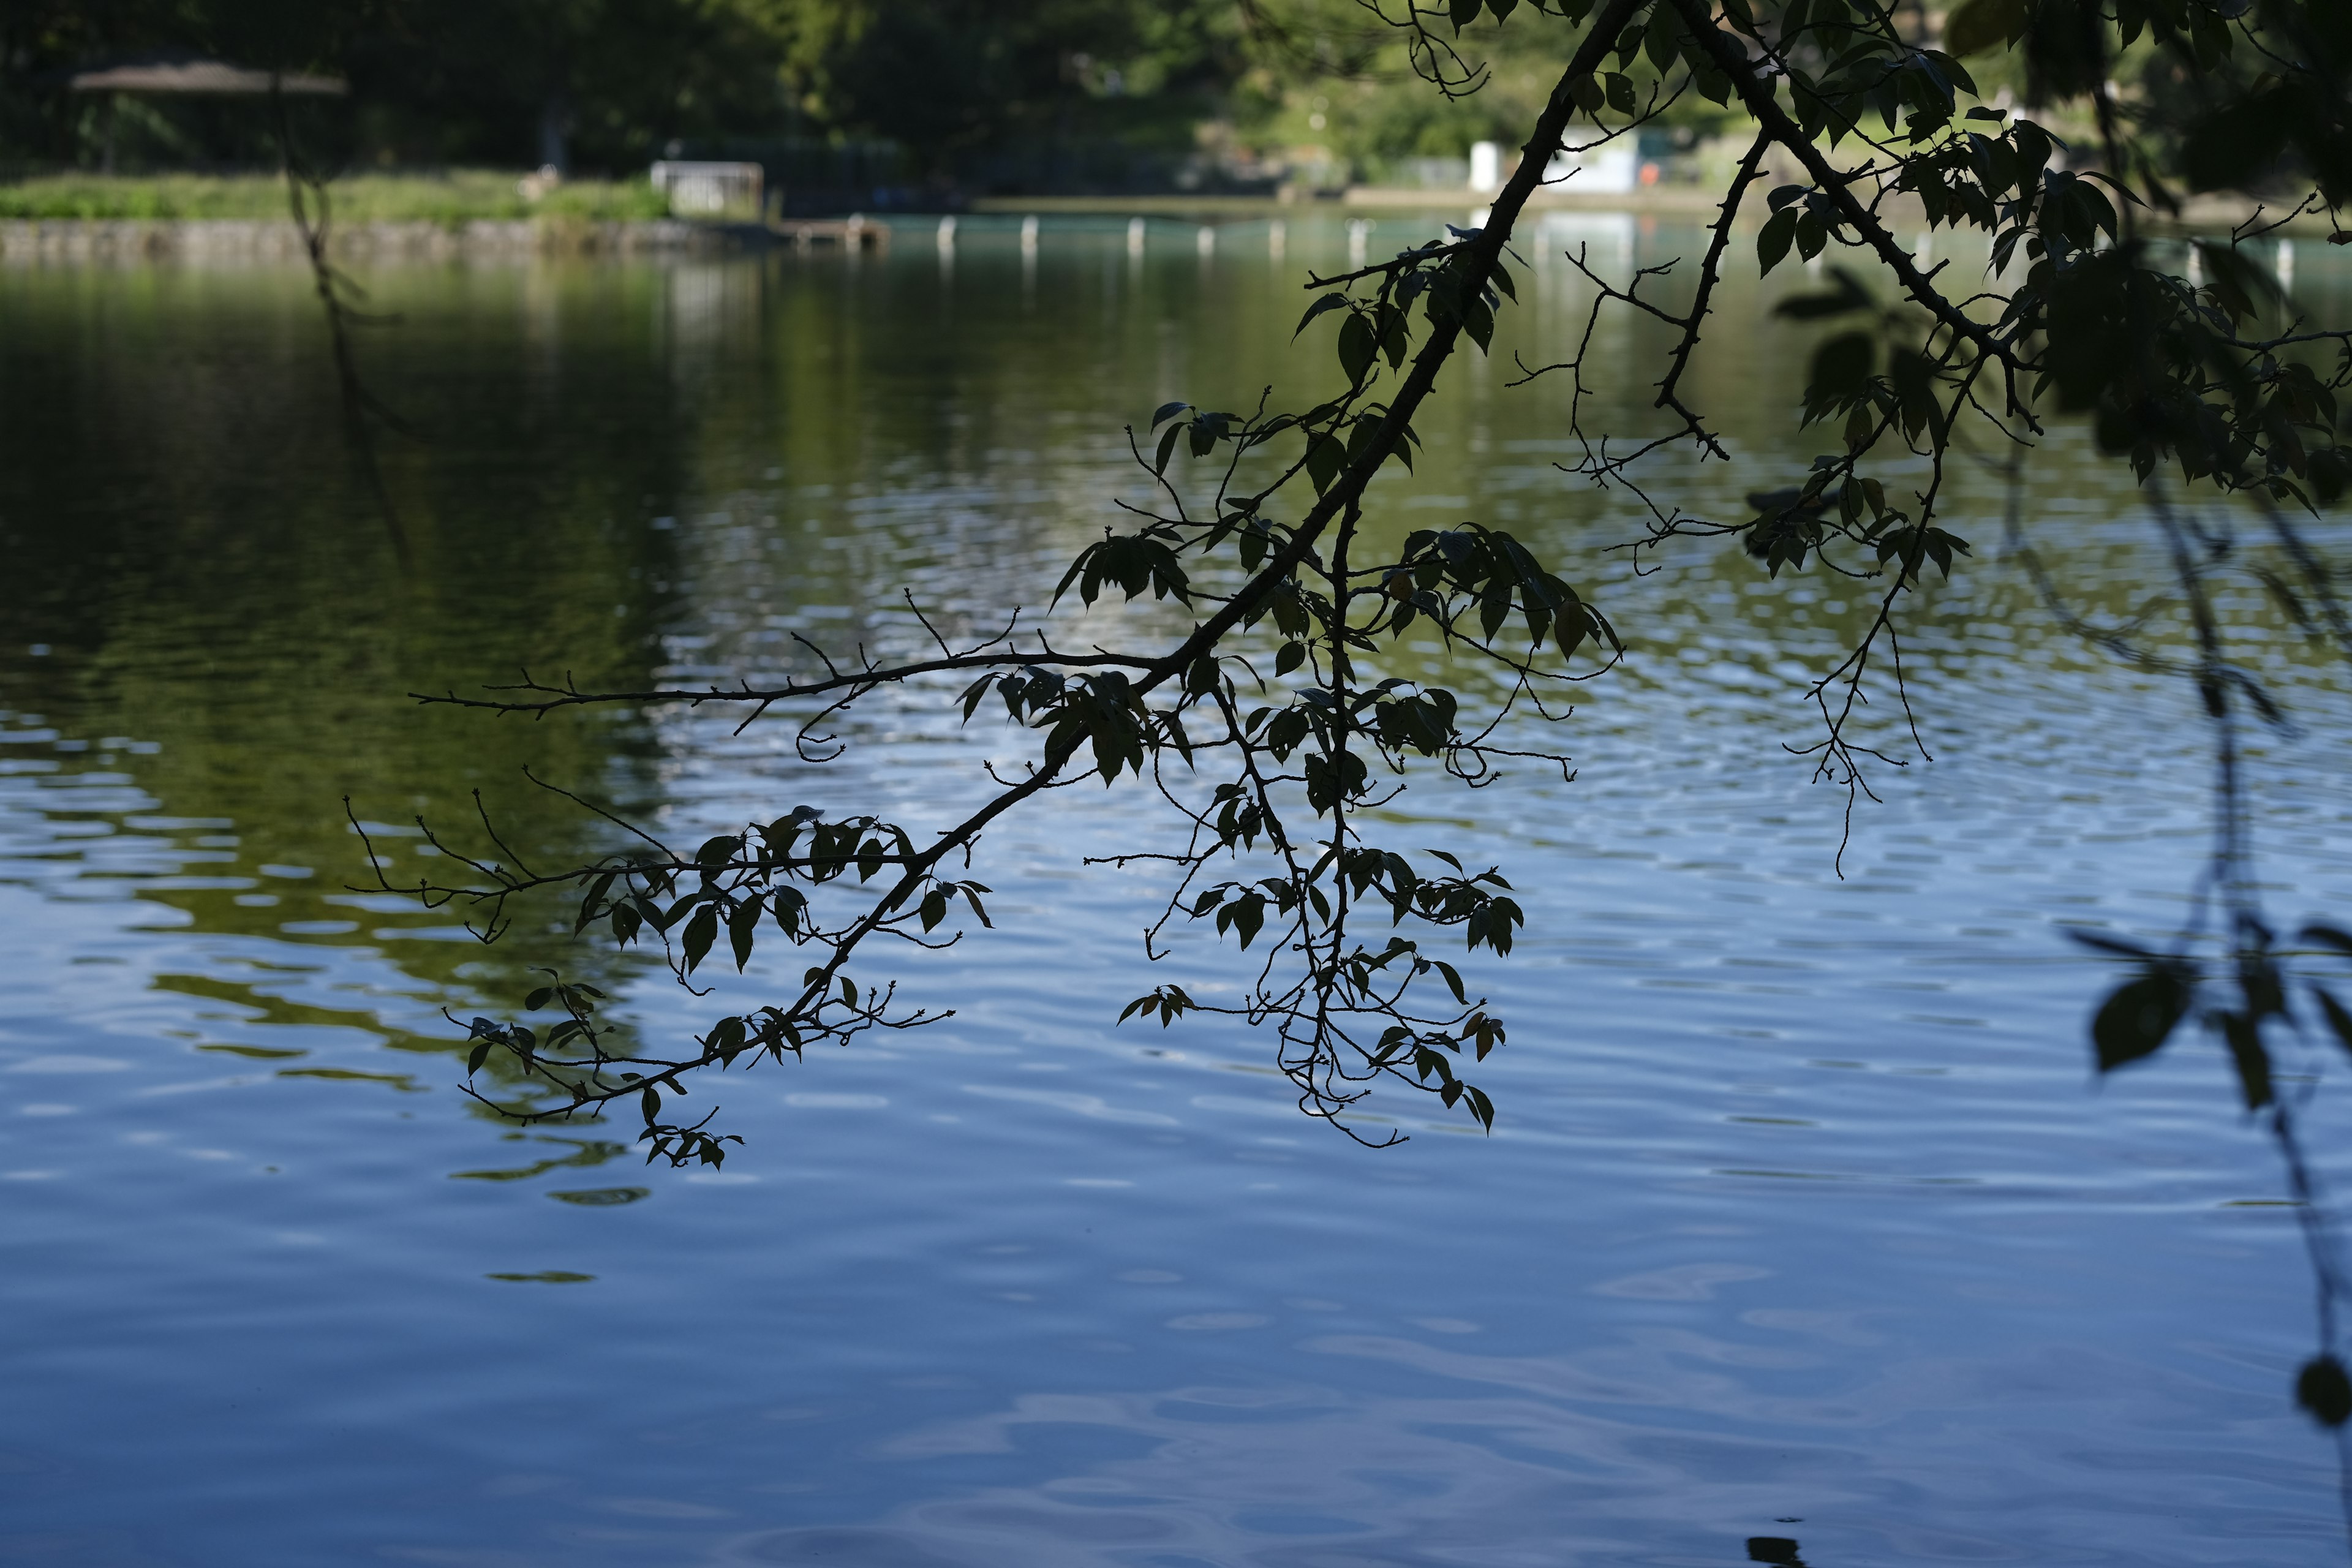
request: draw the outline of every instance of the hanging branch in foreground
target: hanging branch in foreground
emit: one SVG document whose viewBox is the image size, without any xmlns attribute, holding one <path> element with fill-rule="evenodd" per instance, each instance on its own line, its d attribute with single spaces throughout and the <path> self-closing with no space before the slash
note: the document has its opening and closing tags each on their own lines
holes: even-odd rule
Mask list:
<svg viewBox="0 0 2352 1568">
<path fill-rule="evenodd" d="M 762 937 L 780 935 L 809 955 L 794 994 L 721 1022 L 673 1055 L 623 1055 L 596 1016 L 593 991 L 555 984 L 527 1000 L 563 1014 L 551 1029 L 476 1020 L 474 1068 L 501 1051 L 546 1098 L 509 1113 L 527 1121 L 577 1116 L 625 1099 L 640 1112 L 651 1156 L 718 1163 L 725 1151 L 708 1121 L 668 1119 L 692 1074 L 933 1019 L 851 969 L 869 941 L 938 945 L 961 918 L 987 923 L 986 887 L 965 872 L 988 826 L 1045 792 L 1092 779 L 1153 789 L 1177 834 L 1152 856 L 1174 880 L 1161 921 L 1199 921 L 1263 953 L 1244 999 L 1219 1007 L 1162 984 L 1127 1009 L 1167 1022 L 1198 1010 L 1270 1026 L 1302 1109 L 1363 1137 L 1340 1118 L 1378 1080 L 1422 1088 L 1491 1126 L 1493 1102 L 1462 1073 L 1505 1042 L 1506 1027 L 1430 939 L 1456 931 L 1467 950 L 1508 953 L 1524 916 L 1501 872 L 1370 841 L 1362 824 L 1416 759 L 1474 788 L 1507 756 L 1567 767 L 1565 756 L 1507 748 L 1494 739 L 1513 712 L 1611 659 L 1622 645 L 1606 617 L 1508 533 L 1474 524 L 1414 532 L 1401 549 L 1371 553 L 1359 532 L 1362 495 L 1392 459 L 1411 468 L 1414 417 L 1465 337 L 1483 352 L 1513 285 L 1505 252 L 1511 228 L 1580 112 L 1579 86 L 1601 68 L 1641 0 L 1608 0 L 1594 18 L 1486 226 L 1322 285 L 1299 330 L 1336 324 L 1344 392 L 1303 412 L 1234 414 L 1174 404 L 1157 411 L 1149 458 L 1162 504 L 1084 550 L 1056 589 L 1090 606 L 1107 593 L 1172 601 L 1200 616 L 1188 635 L 1153 652 L 1065 651 L 1035 625 L 902 665 L 824 663 L 824 674 L 775 687 L 719 691 L 589 692 L 530 683 L 481 699 L 427 699 L 509 713 L 676 701 L 817 707 L 799 731 L 804 761 L 838 754 L 817 737 L 828 721 L 874 691 L 941 676 L 962 677 L 965 720 L 987 708 L 1040 736 L 1035 760 L 965 819 L 925 842 L 877 817 L 825 820 L 808 807 L 683 850 L 639 833 L 640 849 L 594 865 L 539 873 L 505 847 L 472 856 L 434 838 L 476 881 L 413 889 L 433 902 L 462 901 L 493 939 L 515 900 L 544 891 L 577 900 L 576 930 L 656 946 L 688 984 L 721 941 L 740 968 Z M 1475 722 L 1456 692 L 1380 673 L 1380 657 L 1411 629 L 1484 661 L 1501 697 Z M 1211 504 L 1197 509 L 1168 474 L 1178 455 L 1223 466 Z M 1238 649 L 1244 636 L 1274 646 L 1267 677 Z M 1196 582 L 1195 567 L 1214 561 L 1230 589 Z"/>
<path fill-rule="evenodd" d="M 1462 1075 L 1505 1040 L 1505 1026 L 1441 953 L 1450 940 L 1506 955 L 1523 920 L 1503 871 L 1376 842 L 1369 813 L 1421 773 L 1476 788 L 1504 758 L 1567 759 L 1504 745 L 1517 713 L 1556 719 L 1544 697 L 1604 670 L 1623 647 L 1610 620 L 1522 541 L 1472 522 L 1377 548 L 1358 529 L 1367 489 L 1414 453 L 1412 422 L 1465 338 L 1483 353 L 1514 294 L 1508 241 L 1558 152 L 1628 134 L 1687 92 L 1745 114 L 1754 130 L 1685 293 L 1672 264 L 1614 281 L 1585 268 L 1594 300 L 1576 357 L 1524 372 L 1571 378 L 1572 475 L 1625 497 L 1640 552 L 1682 538 L 1733 540 L 1769 575 L 1812 568 L 1874 584 L 1875 615 L 1810 693 L 1821 729 L 1800 751 L 1854 805 L 1874 763 L 1904 761 L 1858 728 L 1871 689 L 1903 694 L 1897 627 L 1913 591 L 1971 553 L 1943 515 L 1955 456 L 2021 468 L 2052 414 L 2087 416 L 2102 447 L 2147 482 L 2161 468 L 2258 507 L 2275 548 L 2264 558 L 2168 502 L 2151 508 L 2175 600 L 2119 626 L 2058 610 L 2105 647 L 2192 682 L 2215 726 L 2221 830 L 2199 908 L 2221 916 L 2164 952 L 2125 949 L 2137 973 L 2100 1009 L 2093 1034 L 2102 1070 L 2151 1055 L 2193 1016 L 2224 1046 L 2248 1109 L 2268 1117 L 2300 1197 L 2322 1295 L 2324 1352 L 2304 1373 L 2303 1403 L 2331 1426 L 2352 1415 L 2352 1384 L 2332 1352 L 2346 1275 L 2273 1069 L 2273 1050 L 2321 1036 L 2352 1050 L 2352 1011 L 2290 961 L 2352 954 L 2352 935 L 2315 925 L 2294 951 L 2275 941 L 2254 897 L 2242 778 L 2243 722 L 2284 722 L 2275 701 L 2229 653 L 2212 595 L 2222 574 L 2248 570 L 2324 645 L 2352 648 L 2333 572 L 2294 520 L 2347 489 L 2337 398 L 2352 377 L 2352 331 L 2306 320 L 2257 258 L 2272 217 L 2193 246 L 2193 281 L 2143 217 L 2179 210 L 2182 190 L 2302 181 L 2287 216 L 2335 217 L 2352 193 L 2352 8 L 2328 0 L 1964 0 L 1933 48 L 1906 37 L 1893 0 L 1366 0 L 1444 93 L 1475 90 L 1481 74 L 1457 40 L 1467 23 L 1580 26 L 1573 54 L 1484 226 L 1313 284 L 1300 331 L 1333 330 L 1345 391 L 1297 413 L 1161 407 L 1137 453 L 1162 500 L 1073 561 L 1058 593 L 1166 601 L 1194 615 L 1191 632 L 1159 650 L 1057 647 L 1051 616 L 905 664 L 837 663 L 777 687 L 599 692 L 539 682 L 430 700 L 514 716 L 574 707 L 726 704 L 800 711 L 803 760 L 838 755 L 821 726 L 874 692 L 957 679 L 967 722 L 987 710 L 1036 735 L 1033 760 L 967 818 L 925 841 L 884 820 L 797 810 L 687 849 L 654 840 L 595 864 L 537 872 L 502 845 L 468 856 L 434 838 L 473 879 L 408 889 L 463 908 L 495 940 L 518 899 L 571 898 L 579 931 L 657 947 L 687 984 L 722 940 L 738 968 L 775 935 L 808 954 L 797 990 L 660 1056 L 619 1047 L 590 987 L 552 984 L 526 1001 L 561 1015 L 551 1028 L 474 1020 L 472 1069 L 500 1055 L 536 1096 L 499 1109 L 523 1121 L 591 1114 L 625 1099 L 641 1113 L 650 1157 L 719 1163 L 723 1136 L 668 1110 L 694 1075 L 934 1018 L 851 971 L 869 941 L 938 946 L 988 911 L 969 867 L 984 830 L 1044 793 L 1089 780 L 1156 792 L 1171 836 L 1119 858 L 1165 868 L 1170 893 L 1146 948 L 1179 922 L 1204 922 L 1259 955 L 1243 1002 L 1209 1007 L 1171 984 L 1135 999 L 1125 1016 L 1223 1013 L 1268 1027 L 1302 1109 L 1360 1137 L 1345 1114 L 1376 1083 L 1423 1089 L 1491 1127 L 1494 1104 Z M 1697 517 L 1651 494 L 1661 465 L 1732 459 L 1685 376 L 1749 226 L 1760 270 L 1824 258 L 1828 287 L 1783 297 L 1780 315 L 1821 324 L 1799 416 L 1827 447 L 1801 474 L 1767 477 L 1738 516 Z M 1642 313 L 1672 328 L 1651 416 L 1624 430 L 1592 428 L 1586 395 L 1603 310 Z M 1984 103 L 1961 57 L 2008 49 L 2042 102 L 2087 104 L 2097 135 L 2074 147 L 2039 120 Z M 1408 630 L 1433 634 L 1495 676 L 1475 717 L 1459 693 L 1387 673 L 1386 659 Z M 1982 275 L 1916 259 L 1897 225 L 1982 234 L 1992 261 Z M 1218 464 L 1213 502 L 1196 509 L 1170 474 L 1178 462 Z M 2193 102 L 2114 89 L 2128 60 L 2146 83 L 2191 82 Z M 2148 638 L 2172 615 L 2187 653 L 2154 652 Z M 1750 199 L 1775 160 L 1803 177 Z"/>
</svg>

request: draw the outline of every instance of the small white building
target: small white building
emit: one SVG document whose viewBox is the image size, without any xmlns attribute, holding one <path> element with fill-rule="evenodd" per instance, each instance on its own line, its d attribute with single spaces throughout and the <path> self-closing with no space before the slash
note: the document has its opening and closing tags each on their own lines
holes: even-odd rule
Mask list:
<svg viewBox="0 0 2352 1568">
<path fill-rule="evenodd" d="M 670 211 L 677 216 L 715 216 L 732 213 L 757 218 L 763 210 L 763 169 L 758 163 L 663 161 L 651 165 L 651 183 L 667 197 Z"/>
<path fill-rule="evenodd" d="M 1582 153 L 1564 151 L 1555 156 L 1546 170 L 1546 184 L 1564 191 L 1578 194 L 1631 194 L 1639 184 L 1639 161 L 1636 148 L 1631 137 L 1621 137 Z"/>
<path fill-rule="evenodd" d="M 1571 193 L 1619 195 L 1633 193 L 1641 184 L 1638 154 L 1631 138 L 1621 137 L 1580 153 L 1565 151 L 1556 155 L 1546 170 L 1546 184 Z M 1503 152 L 1498 142 L 1479 141 L 1470 150 L 1469 190 L 1477 195 L 1490 196 L 1499 191 L 1504 182 Z"/>
</svg>

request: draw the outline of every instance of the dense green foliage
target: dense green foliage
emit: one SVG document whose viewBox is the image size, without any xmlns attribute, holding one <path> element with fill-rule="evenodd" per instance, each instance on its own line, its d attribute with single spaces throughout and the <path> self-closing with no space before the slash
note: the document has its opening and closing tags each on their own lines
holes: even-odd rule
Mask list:
<svg viewBox="0 0 2352 1568">
<path fill-rule="evenodd" d="M 953 149 L 992 143 L 1050 123 L 1089 100 L 1221 87 L 1233 71 L 1213 18 L 1230 7 L 1121 0 L 1055 0 L 1055 4 L 878 5 L 847 0 L 332 0 L 303 6 L 235 0 L 31 0 L 0 14 L 0 140 L 20 157 L 89 162 L 95 154 L 100 103 L 63 91 L 62 73 L 81 63 L 163 52 L 195 52 L 253 66 L 341 71 L 353 85 L 350 112 L 314 111 L 315 132 L 361 163 L 535 164 L 561 150 L 588 168 L 639 166 L 676 138 L 851 133 L 896 137 L 933 161 Z M 249 102 L 125 99 L 116 135 L 130 157 L 160 163 L 268 162 L 269 128 Z"/>
<path fill-rule="evenodd" d="M 326 0 L 312 5 L 247 0 L 129 0 L 101 6 L 80 0 L 33 0 L 0 13 L 0 63 L 7 72 L 0 135 L 19 158 L 89 163 L 96 158 L 104 104 L 63 89 L 62 74 L 84 62 L 189 51 L 257 68 L 328 70 L 349 76 L 351 103 L 304 106 L 308 137 L 362 163 L 481 163 L 534 166 L 555 146 L 576 149 L 584 166 L 619 169 L 657 155 L 664 137 L 699 133 L 773 114 L 775 43 L 739 7 L 670 0 Z M 272 126 L 252 100 L 124 97 L 114 135 L 133 165 L 272 164 Z"/>
<path fill-rule="evenodd" d="M 1468 18 L 1454 44 L 1481 64 L 1478 92 L 1429 92 L 1420 79 L 1428 47 L 1399 5 L 1380 11 L 1351 0 L 1059 0 L 1015 6 L 961 0 L 884 5 L 875 0 L 331 0 L 313 5 L 205 0 L 28 0 L 0 14 L 0 158 L 92 164 L 110 138 L 128 168 L 269 164 L 275 156 L 268 121 L 250 101 L 125 97 L 113 105 L 63 90 L 64 74 L 89 62 L 189 51 L 258 66 L 341 71 L 353 83 L 350 106 L 306 106 L 306 136 L 358 165 L 535 165 L 551 156 L 612 174 L 635 170 L 671 144 L 809 146 L 841 138 L 880 139 L 906 149 L 905 175 L 984 183 L 1000 168 L 1045 183 L 1073 177 L 1072 150 L 1115 145 L 1174 160 L 1202 150 L 1261 155 L 1279 166 L 1383 176 L 1412 157 L 1459 158 L 1478 139 L 1512 139 L 1537 113 L 1566 60 L 1569 37 L 1520 27 L 1507 38 L 1490 12 Z M 2145 34 L 2117 47 L 2112 73 L 2163 112 L 2147 133 L 2161 141 L 2212 90 Z M 1983 60 L 1985 96 L 2011 88 L 2066 134 L 2089 126 L 2064 64 L 2030 65 L 2022 50 Z M 1731 127 L 1737 111 L 1685 93 L 1661 102 L 1644 125 L 1685 136 Z M 1660 64 L 1638 53 L 1623 74 L 1647 88 Z"/>
<path fill-rule="evenodd" d="M 268 165 L 275 155 L 268 118 L 251 101 L 124 97 L 113 105 L 63 90 L 63 74 L 81 64 L 159 51 L 195 52 L 257 66 L 341 71 L 352 82 L 350 106 L 304 106 L 305 138 L 358 166 L 467 163 L 515 166 L 567 159 L 584 170 L 631 172 L 674 142 L 744 150 L 876 138 L 904 148 L 906 178 L 1084 183 L 1089 150 L 1127 149 L 1164 170 L 1199 153 L 1262 155 L 1275 165 L 1381 174 L 1402 157 L 1461 157 L 1473 141 L 1513 134 L 1535 115 L 1565 58 L 1563 38 L 1516 37 L 1495 51 L 1485 91 L 1465 97 L 1427 93 L 1414 76 L 1415 37 L 1349 0 L 1056 0 L 1016 6 L 979 0 L 600 0 L 584 5 L 545 0 L 336 0 L 303 6 L 210 0 L 30 0 L 0 15 L 0 158 L 94 165 L 110 139 L 123 168 Z M 1665 123 L 1708 128 L 1726 116 L 1692 100 L 1666 110 Z M 1474 45 L 1502 43 L 1484 18 L 1467 29 Z"/>
</svg>

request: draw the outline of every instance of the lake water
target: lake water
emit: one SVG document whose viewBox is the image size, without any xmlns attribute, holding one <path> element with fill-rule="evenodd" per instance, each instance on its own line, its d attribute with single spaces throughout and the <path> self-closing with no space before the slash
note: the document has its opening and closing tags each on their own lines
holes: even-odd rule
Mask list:
<svg viewBox="0 0 2352 1568">
<path fill-rule="evenodd" d="M 273 268 L 0 268 L 0 1562 L 99 1565 L 840 1563 L 872 1568 L 1651 1564 L 1811 1563 L 2315 1564 L 2344 1561 L 2335 1449 L 2288 1404 L 2313 1294 L 2274 1155 L 2203 1042 L 2095 1086 L 2083 1022 L 2109 977 L 2060 927 L 2165 932 L 2180 918 L 2207 836 L 2207 738 L 2187 695 L 2071 643 L 2000 552 L 1997 487 L 1972 470 L 1958 502 L 1977 558 L 1916 604 L 1905 652 L 1932 763 L 1881 772 L 1837 871 L 1843 794 L 1809 782 L 1802 683 L 1860 623 L 1853 585 L 1692 545 L 1633 576 L 1624 502 L 1567 479 L 1566 387 L 1478 362 L 1448 371 L 1418 476 L 1383 484 L 1375 528 L 1482 519 L 1535 539 L 1626 631 L 1633 654 L 1560 731 L 1580 770 L 1463 797 L 1424 782 L 1393 809 L 1428 841 L 1511 862 L 1531 923 L 1516 956 L 1476 970 L 1514 1027 L 1481 1079 L 1501 1107 L 1491 1139 L 1401 1092 L 1370 1102 L 1412 1140 L 1375 1153 L 1298 1116 L 1261 1039 L 1222 1023 L 1112 1026 L 1119 1005 L 1160 979 L 1232 987 L 1239 965 L 1202 943 L 1147 974 L 1139 944 L 1155 882 L 1079 864 L 1151 830 L 1139 791 L 1068 792 L 985 842 L 999 929 L 902 972 L 951 1022 L 709 1084 L 744 1145 L 718 1173 L 645 1168 L 624 1125 L 512 1130 L 465 1098 L 457 1016 L 508 1009 L 534 963 L 598 979 L 661 1037 L 772 994 L 788 954 L 700 999 L 532 925 L 485 950 L 439 915 L 367 891 L 346 794 L 399 875 L 424 870 L 413 816 L 462 825 L 478 786 L 534 858 L 599 853 L 599 826 L 532 797 L 521 768 L 691 835 L 803 801 L 936 821 L 1021 737 L 945 722 L 925 692 L 859 710 L 830 769 L 792 763 L 783 726 L 666 712 L 497 721 L 407 700 L 532 669 L 625 685 L 778 668 L 796 631 L 836 647 L 913 646 L 902 585 L 962 625 L 1044 594 L 1137 482 L 1120 427 L 1171 397 L 1215 406 L 1319 387 L 1324 349 L 1288 347 L 1305 264 L 1346 259 L 1336 222 L 1219 228 L 1159 222 L 1136 258 L 1118 222 L 1049 221 L 1026 258 L 1011 219 L 967 219 L 949 257 L 918 228 L 884 257 L 370 269 L 369 374 L 428 437 L 383 448 L 410 566 L 351 470 L 307 279 Z M 2248 592 L 2231 614 L 2304 728 L 2261 742 L 2257 819 L 2281 920 L 2352 907 L 2345 685 Z M 1815 446 L 1787 429 L 1807 338 L 1740 286 L 1696 382 L 1744 451 L 1742 468 L 1662 467 L 1661 494 L 1717 506 L 1801 470 Z M 2092 603 L 2126 607 L 2153 570 L 2136 500 L 2063 428 L 2032 471 L 2028 521 Z M 1693 232 L 1592 216 L 1555 222 L 1529 250 L 1528 307 L 1497 347 L 1559 358 L 1590 300 L 1557 255 L 1573 244 L 1618 274 L 1696 250 Z M 1602 402 L 1635 429 L 1660 333 L 1612 326 Z M 2342 310 L 2350 279 L 2305 249 L 2299 287 Z M 2311 1125 L 2323 1152 L 2344 1147 L 2345 1110 L 2323 1091 Z M 1375 255 L 1434 226 L 1382 218 Z"/>
</svg>

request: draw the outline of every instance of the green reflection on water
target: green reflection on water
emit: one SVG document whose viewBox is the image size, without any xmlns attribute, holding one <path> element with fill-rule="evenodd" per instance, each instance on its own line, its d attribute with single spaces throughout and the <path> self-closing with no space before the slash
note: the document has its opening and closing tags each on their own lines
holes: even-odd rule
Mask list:
<svg viewBox="0 0 2352 1568">
<path fill-rule="evenodd" d="M 531 1141 L 542 1143 L 570 1146 L 572 1152 L 540 1159 L 523 1167 L 452 1172 L 453 1179 L 500 1182 L 530 1179 L 557 1169 L 597 1166 L 627 1151 L 627 1145 L 608 1141 L 563 1138 L 541 1135 Z"/>
<path fill-rule="evenodd" d="M 570 1205 L 585 1207 L 604 1207 L 623 1205 L 641 1201 L 652 1195 L 651 1189 L 638 1186 L 623 1186 L 607 1188 L 548 1192 L 547 1197 Z"/>
</svg>

